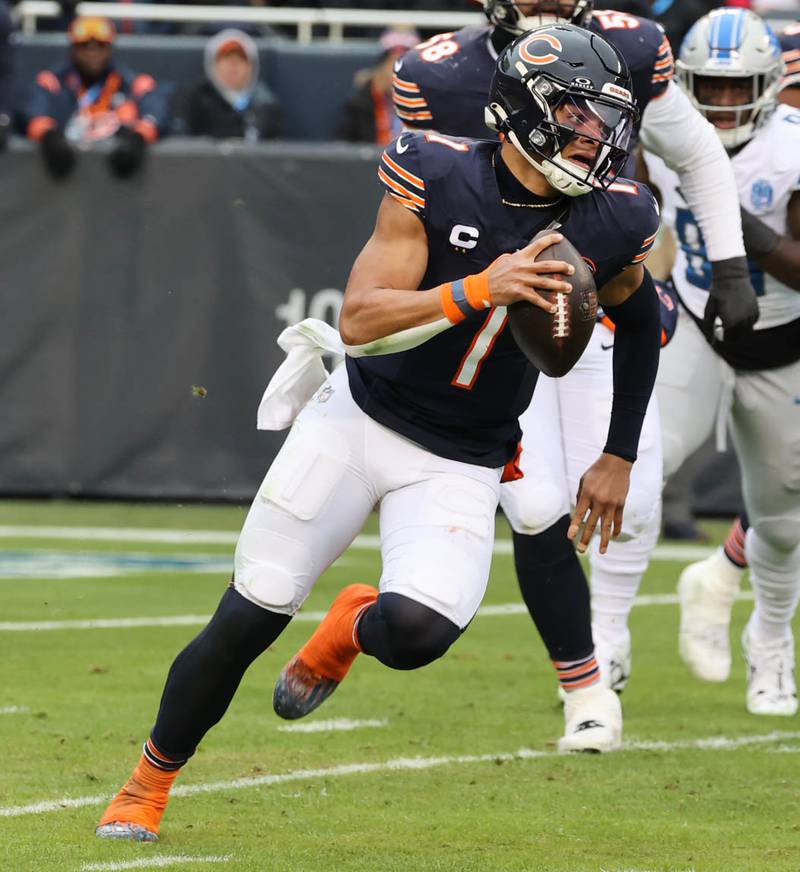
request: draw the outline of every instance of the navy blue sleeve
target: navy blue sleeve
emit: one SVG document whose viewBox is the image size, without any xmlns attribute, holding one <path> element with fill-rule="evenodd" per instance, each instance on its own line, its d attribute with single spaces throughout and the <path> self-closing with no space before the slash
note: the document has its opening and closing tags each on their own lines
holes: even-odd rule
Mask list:
<svg viewBox="0 0 800 872">
<path fill-rule="evenodd" d="M 603 452 L 621 457 L 631 462 L 636 460 L 641 431 L 658 370 L 660 339 L 662 328 L 658 296 L 650 273 L 645 268 L 642 282 L 636 292 L 620 305 L 604 309 L 616 326 L 613 356 L 613 400 L 607 442 Z"/>
<path fill-rule="evenodd" d="M 423 62 L 419 56 L 419 49 L 415 48 L 406 53 L 396 64 L 393 79 L 393 101 L 396 114 L 407 128 L 434 129 L 433 116 L 428 100 L 428 95 L 431 91 Z"/>
<path fill-rule="evenodd" d="M 484 112 L 495 63 L 486 46 L 488 28 L 469 28 L 453 33 L 440 34 L 414 48 L 397 61 L 393 79 L 393 99 L 396 113 L 408 129 L 433 130 L 446 135 L 479 138 L 489 138 L 491 134 L 485 125 Z"/>
<path fill-rule="evenodd" d="M 781 88 L 800 86 L 800 22 L 787 28 L 779 38 L 786 67 L 785 74 L 781 82 Z"/>
<path fill-rule="evenodd" d="M 145 74 L 139 74 L 134 79 L 131 86 L 131 95 L 138 105 L 140 117 L 144 122 L 148 122 L 155 126 L 159 137 L 164 136 L 169 130 L 171 123 L 171 117 L 169 101 L 164 89 L 160 88 L 152 76 Z"/>
<path fill-rule="evenodd" d="M 69 114 L 66 110 L 67 101 L 57 74 L 50 70 L 44 70 L 39 72 L 27 92 L 25 100 L 20 109 L 20 114 L 25 133 L 31 138 L 37 140 L 48 130 L 54 127 L 61 127 L 66 123 Z"/>
<path fill-rule="evenodd" d="M 408 132 L 401 135 L 384 150 L 378 169 L 378 177 L 385 191 L 402 205 L 419 216 L 424 223 L 427 217 L 426 206 L 427 191 L 421 151 L 424 144 L 424 134 Z"/>
<path fill-rule="evenodd" d="M 627 267 L 644 262 L 653 246 L 657 235 L 660 221 L 657 203 L 649 189 L 641 183 L 619 178 L 604 194 L 597 194 L 599 210 L 598 221 L 607 231 L 602 234 L 597 234 L 594 251 L 586 251 L 594 272 L 596 285 L 600 289 Z"/>
</svg>

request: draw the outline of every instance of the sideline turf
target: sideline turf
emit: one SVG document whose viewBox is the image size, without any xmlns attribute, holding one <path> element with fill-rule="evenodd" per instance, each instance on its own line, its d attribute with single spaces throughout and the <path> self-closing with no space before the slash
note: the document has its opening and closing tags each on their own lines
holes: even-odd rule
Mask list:
<svg viewBox="0 0 800 872">
<path fill-rule="evenodd" d="M 102 805 L 0 820 L 1 870 L 78 870 L 85 864 L 177 855 L 233 857 L 228 863 L 166 866 L 181 870 L 495 870 L 705 872 L 796 872 L 800 867 L 800 738 L 726 751 L 688 749 L 451 765 L 429 770 L 354 774 L 177 798 L 169 806 L 159 845 L 104 844 L 91 835 Z M 315 718 L 388 718 L 386 728 L 311 734 L 280 733 L 270 705 L 271 687 L 283 663 L 309 635 L 314 625 L 296 622 L 250 670 L 225 720 L 212 731 L 178 783 L 193 785 L 256 775 L 405 758 L 553 750 L 563 724 L 547 657 L 526 616 L 479 617 L 445 659 L 415 674 L 393 673 L 365 657 Z M 104 630 L 0 633 L 0 706 L 28 706 L 29 713 L 0 716 L 0 806 L 113 793 L 129 773 L 150 726 L 169 662 L 197 627 Z M 634 610 L 634 679 L 624 698 L 627 739 L 673 742 L 716 735 L 734 738 L 780 731 L 800 733 L 800 718 L 755 718 L 744 710 L 744 670 L 738 658 L 729 684 L 702 686 L 690 678 L 676 655 L 677 607 L 653 606 Z M 222 576 L 147 573 L 108 579 L 0 581 L 0 621 L 211 613 L 227 579 Z M 108 504 L 0 503 L 0 524 L 132 526 L 237 530 L 243 508 Z M 305 607 L 322 611 L 340 586 L 351 581 L 374 582 L 380 569 L 376 552 L 354 551 L 322 580 Z M 518 602 L 511 558 L 496 557 L 486 603 Z M 191 547 L 85 541 L 70 544 L 80 551 L 191 552 Z M 646 577 L 642 593 L 671 592 L 681 564 L 659 562 Z M 69 550 L 65 541 L 0 540 L 0 549 Z M 738 603 L 734 615 L 735 648 L 751 604 Z M 201 546 L 202 553 L 232 554 L 232 548 Z"/>
</svg>

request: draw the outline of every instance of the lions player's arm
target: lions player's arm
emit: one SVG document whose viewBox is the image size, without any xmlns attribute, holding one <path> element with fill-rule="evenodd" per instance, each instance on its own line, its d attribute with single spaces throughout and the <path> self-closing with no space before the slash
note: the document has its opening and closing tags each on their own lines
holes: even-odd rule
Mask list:
<svg viewBox="0 0 800 872">
<path fill-rule="evenodd" d="M 763 270 L 788 287 L 800 292 L 800 189 L 792 194 L 787 209 L 787 223 L 788 235 L 782 236 L 776 233 L 757 217 L 742 209 L 743 226 L 745 234 L 745 245 L 749 255 L 760 264 Z"/>
<path fill-rule="evenodd" d="M 613 358 L 614 395 L 607 442 L 602 455 L 582 476 L 576 501 L 576 507 L 568 533 L 580 552 L 586 551 L 598 522 L 600 526 L 600 552 L 605 553 L 609 541 L 621 533 L 624 507 L 644 416 L 653 388 L 658 365 L 661 326 L 658 299 L 652 279 L 641 263 L 624 270 L 603 285 L 598 295 L 605 313 L 616 325 Z"/>
<path fill-rule="evenodd" d="M 442 303 L 442 286 L 427 290 L 418 290 L 427 269 L 429 250 L 425 226 L 417 215 L 386 193 L 379 209 L 375 230 L 355 262 L 347 285 L 339 323 L 340 336 L 351 354 L 392 353 L 418 345 L 457 322 L 449 320 Z M 535 288 L 571 292 L 569 283 L 549 277 L 551 273 L 569 272 L 573 267 L 560 261 L 535 261 L 539 253 L 562 238 L 560 234 L 549 234 L 532 242 L 525 248 L 513 254 L 502 255 L 477 277 L 487 290 L 487 305 L 501 307 L 524 299 L 554 314 L 556 306 L 536 293 Z M 409 336 L 408 332 L 425 326 L 430 328 Z"/>
<path fill-rule="evenodd" d="M 694 107 L 684 91 L 674 82 L 670 82 L 664 94 L 648 104 L 642 116 L 641 141 L 644 148 L 661 158 L 680 178 L 681 190 L 702 231 L 710 261 L 717 262 L 744 255 L 738 208 L 737 188 L 732 166 L 726 152 L 713 127 Z"/>
</svg>

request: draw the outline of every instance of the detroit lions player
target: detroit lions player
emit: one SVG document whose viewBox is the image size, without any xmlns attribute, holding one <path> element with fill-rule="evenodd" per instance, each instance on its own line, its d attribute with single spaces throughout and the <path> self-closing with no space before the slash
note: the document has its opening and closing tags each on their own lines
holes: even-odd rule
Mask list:
<svg viewBox="0 0 800 872">
<path fill-rule="evenodd" d="M 800 591 L 800 233 L 800 110 L 776 102 L 784 66 L 777 37 L 757 15 L 745 10 L 724 9 L 699 19 L 683 43 L 677 68 L 691 98 L 712 123 L 732 157 L 754 283 L 760 295 L 760 317 L 753 330 L 738 339 L 719 341 L 701 318 L 710 276 L 703 236 L 672 172 L 656 159 L 646 158 L 650 176 L 662 191 L 665 220 L 674 228 L 680 245 L 673 276 L 684 309 L 674 345 L 664 355 L 659 376 L 659 401 L 671 411 L 664 421 L 665 469 L 672 470 L 717 427 L 724 427 L 728 414 L 742 473 L 744 497 L 750 527 L 744 544 L 757 604 L 742 638 L 748 669 L 747 709 L 753 714 L 790 715 L 797 711 L 791 624 Z M 682 655 L 697 675 L 723 681 L 730 669 L 728 629 L 732 601 L 739 583 L 724 572 L 684 572 L 679 587 L 682 608 L 680 646 Z"/>
<path fill-rule="evenodd" d="M 749 521 L 744 513 L 735 520 L 723 546 L 706 559 L 688 565 L 681 574 L 678 587 L 685 599 L 682 611 L 683 622 L 680 643 L 681 654 L 694 675 L 699 679 L 712 682 L 722 682 L 729 678 L 731 667 L 731 654 L 729 628 L 732 605 L 747 566 L 745 542 Z M 779 103 L 800 109 L 800 22 L 787 27 L 779 37 L 785 68 L 780 84 Z M 757 218 L 744 209 L 742 215 L 746 245 L 749 234 L 762 232 Z M 704 589 L 704 605 L 702 611 L 691 605 L 692 592 Z"/>
<path fill-rule="evenodd" d="M 593 265 L 604 311 L 616 321 L 615 389 L 628 405 L 609 427 L 610 450 L 635 454 L 641 423 L 658 367 L 660 321 L 656 291 L 640 257 L 659 224 L 655 202 L 648 189 L 615 178 L 627 158 L 635 110 L 624 60 L 608 43 L 580 28 L 558 25 L 546 31 L 559 53 L 545 63 L 537 43 L 523 36 L 500 57 L 491 97 L 505 142 L 452 139 L 432 134 L 404 134 L 384 153 L 378 173 L 385 190 L 374 232 L 353 266 L 339 325 L 349 356 L 303 408 L 255 498 L 237 545 L 233 580 L 210 623 L 172 664 L 154 729 L 134 774 L 104 813 L 96 833 L 103 837 L 155 841 L 174 778 L 204 735 L 221 718 L 249 664 L 281 634 L 322 573 L 350 544 L 375 506 L 379 506 L 383 563 L 380 590 L 364 584 L 345 587 L 308 643 L 281 673 L 273 699 L 278 714 L 299 718 L 314 709 L 339 685 L 360 651 L 395 669 L 416 669 L 442 656 L 470 623 L 487 585 L 502 467 L 513 458 L 521 435 L 517 417 L 528 406 L 537 376 L 506 328 L 505 305 L 523 299 L 556 311 L 535 289 L 570 289 L 557 275 L 573 269 L 563 262 L 534 260 L 559 234 L 530 239 L 557 220 L 564 234 Z M 574 526 L 586 521 L 585 538 L 600 521 L 604 546 L 618 524 L 628 486 L 627 468 L 603 478 L 595 465 L 587 470 Z M 530 203 L 531 210 L 513 209 L 506 201 Z M 582 196 L 568 196 L 575 181 Z"/>
<path fill-rule="evenodd" d="M 599 325 L 585 354 L 566 379 L 540 379 L 534 402 L 522 420 L 524 479 L 502 488 L 501 504 L 513 528 L 516 569 L 522 593 L 556 669 L 565 698 L 566 730 L 559 747 L 569 750 L 610 750 L 621 743 L 622 713 L 616 696 L 600 685 L 600 676 L 617 691 L 624 688 L 630 668 L 630 637 L 627 627 L 627 612 L 658 537 L 662 478 L 658 408 L 653 402 L 647 410 L 637 463 L 633 467 L 623 532 L 628 541 L 612 543 L 605 555 L 591 548 L 593 628 L 588 586 L 581 566 L 567 539 L 569 512 L 583 468 L 601 453 L 612 406 L 611 350 L 614 340 L 612 325 Z M 709 241 L 714 278 L 708 313 L 711 320 L 719 313 L 730 334 L 755 322 L 757 310 L 744 256 L 732 170 L 714 131 L 672 81 L 673 63 L 670 47 L 661 28 L 653 21 L 610 10 L 592 12 L 592 0 L 546 0 L 524 3 L 507 0 L 483 0 L 491 26 L 438 35 L 407 54 L 395 73 L 395 106 L 405 124 L 453 134 L 478 132 L 494 54 L 519 32 L 555 19 L 566 20 L 600 34 L 620 51 L 631 69 L 634 97 L 641 113 L 641 141 L 665 158 L 681 175 L 681 184 Z M 601 456 L 604 464 L 631 463 L 636 457 Z"/>
</svg>

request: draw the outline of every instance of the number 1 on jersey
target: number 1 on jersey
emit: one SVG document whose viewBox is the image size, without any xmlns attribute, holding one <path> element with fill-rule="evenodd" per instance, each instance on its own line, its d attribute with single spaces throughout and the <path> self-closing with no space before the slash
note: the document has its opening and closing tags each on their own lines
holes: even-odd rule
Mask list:
<svg viewBox="0 0 800 872">
<path fill-rule="evenodd" d="M 483 362 L 490 354 L 498 337 L 507 323 L 507 314 L 505 306 L 493 308 L 475 335 L 470 346 L 461 362 L 460 366 L 451 383 L 454 386 L 469 390 L 473 388 Z"/>
</svg>

